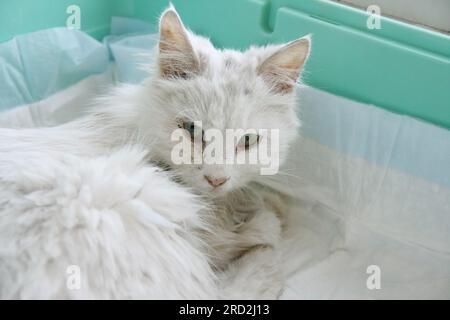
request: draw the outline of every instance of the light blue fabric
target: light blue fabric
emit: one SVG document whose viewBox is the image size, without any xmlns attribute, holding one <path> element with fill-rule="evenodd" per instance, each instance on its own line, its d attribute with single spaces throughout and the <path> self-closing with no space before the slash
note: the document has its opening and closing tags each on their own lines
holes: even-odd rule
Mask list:
<svg viewBox="0 0 450 320">
<path fill-rule="evenodd" d="M 117 81 L 128 83 L 137 83 L 147 76 L 150 70 L 150 66 L 153 62 L 154 55 L 151 54 L 157 43 L 158 39 L 158 35 L 157 28 L 151 24 L 135 19 L 120 17 L 112 17 L 111 35 L 105 38 L 104 42 L 110 50 L 111 58 L 115 61 Z"/>
<path fill-rule="evenodd" d="M 108 53 L 106 47 L 87 35 L 79 31 L 62 28 L 56 28 L 19 36 L 5 43 L 0 44 L 0 111 L 5 110 L 42 99 L 81 80 L 89 75 L 104 72 L 109 64 Z"/>
<path fill-rule="evenodd" d="M 150 35 L 142 35 L 120 36 L 119 37 L 113 36 L 108 37 L 104 40 L 110 50 L 111 56 L 115 63 L 117 81 L 127 83 L 137 83 L 149 75 L 154 56 L 152 53 L 155 46 L 158 40 L 158 36 L 154 34 Z"/>
<path fill-rule="evenodd" d="M 107 68 L 111 59 L 117 61 L 117 79 L 122 82 L 137 82 L 147 74 L 137 67 L 148 61 L 138 53 L 147 52 L 154 47 L 157 39 L 155 26 L 145 22 L 129 18 L 113 17 L 111 24 L 111 36 L 107 37 L 102 44 L 86 34 L 79 31 L 62 28 L 49 29 L 18 36 L 7 42 L 0 44 L 0 111 L 41 100 L 53 94 L 74 84 L 90 75 L 104 72 Z"/>
</svg>

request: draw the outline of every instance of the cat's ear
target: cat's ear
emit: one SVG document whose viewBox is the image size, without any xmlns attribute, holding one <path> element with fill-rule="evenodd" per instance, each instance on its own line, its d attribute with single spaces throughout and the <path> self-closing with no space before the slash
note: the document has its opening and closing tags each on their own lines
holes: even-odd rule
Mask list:
<svg viewBox="0 0 450 320">
<path fill-rule="evenodd" d="M 163 78 L 188 78 L 199 72 L 199 63 L 188 37 L 187 32 L 182 22 L 174 8 L 171 7 L 162 14 L 160 21 L 159 63 L 160 73 Z"/>
<path fill-rule="evenodd" d="M 281 94 L 292 92 L 294 87 L 309 56 L 311 41 L 310 35 L 291 42 L 283 46 L 261 63 L 257 70 L 258 74 L 261 75 L 271 88 L 276 92 Z"/>
</svg>

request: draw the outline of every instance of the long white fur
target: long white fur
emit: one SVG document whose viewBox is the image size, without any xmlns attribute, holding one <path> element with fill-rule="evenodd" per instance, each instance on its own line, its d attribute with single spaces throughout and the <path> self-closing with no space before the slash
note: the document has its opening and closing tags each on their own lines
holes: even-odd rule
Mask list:
<svg viewBox="0 0 450 320">
<path fill-rule="evenodd" d="M 266 200 L 248 186 L 259 172 L 259 168 L 247 166 L 187 165 L 173 166 L 170 174 L 151 163 L 162 162 L 171 165 L 170 153 L 174 143 L 169 139 L 180 117 L 203 121 L 206 128 L 275 128 L 280 129 L 280 154 L 283 161 L 290 144 L 296 136 L 299 124 L 294 107 L 296 103 L 294 92 L 279 92 L 267 76 L 277 76 L 277 71 L 265 76 L 258 74 L 260 65 L 274 54 L 286 49 L 280 45 L 252 48 L 245 52 L 215 49 L 207 39 L 195 35 L 183 27 L 199 67 L 189 79 L 167 78 L 158 73 L 140 85 L 119 87 L 98 100 L 93 112 L 83 119 L 54 128 L 24 129 L 0 129 L 0 298 L 150 298 L 166 299 L 245 298 L 277 298 L 283 285 L 278 269 L 276 246 L 280 236 L 280 222 Z M 81 289 L 72 291 L 67 286 L 69 265 L 78 265 L 81 271 Z M 203 177 L 211 173 L 227 175 L 232 178 L 218 191 L 211 188 Z M 166 59 L 184 59 L 183 55 L 160 52 L 159 65 Z M 294 79 L 281 77 L 273 79 L 285 87 Z M 303 56 L 298 68 L 300 72 L 309 52 L 309 39 Z M 287 52 L 287 63 L 292 63 L 292 54 Z M 173 182 L 175 176 L 181 184 Z"/>
<path fill-rule="evenodd" d="M 11 299 L 93 298 L 202 299 L 217 297 L 214 275 L 201 248 L 201 243 L 193 234 L 193 230 L 204 228 L 198 214 L 203 204 L 191 193 L 168 179 L 167 174 L 152 166 L 144 165 L 146 153 L 139 147 L 124 148 L 104 156 L 92 157 L 79 156 L 63 151 L 51 144 L 34 149 L 32 136 L 23 134 L 18 139 L 24 140 L 29 138 L 29 147 L 22 145 L 23 149 L 6 147 L 13 139 L 3 139 L 6 130 L 2 130 L 0 152 L 0 297 Z M 72 291 L 66 284 L 71 275 L 66 273 L 70 265 L 77 265 L 81 272 L 81 289 Z"/>
</svg>

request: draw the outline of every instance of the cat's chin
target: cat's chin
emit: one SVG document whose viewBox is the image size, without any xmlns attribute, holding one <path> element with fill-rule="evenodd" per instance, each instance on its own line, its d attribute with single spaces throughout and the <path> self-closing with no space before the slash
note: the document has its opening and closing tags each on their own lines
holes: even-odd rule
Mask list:
<svg viewBox="0 0 450 320">
<path fill-rule="evenodd" d="M 214 188 L 209 191 L 208 195 L 212 198 L 217 198 L 223 196 L 229 192 L 230 190 L 227 188 L 217 187 L 219 188 Z"/>
<path fill-rule="evenodd" d="M 227 186 L 221 186 L 214 188 L 209 186 L 209 185 L 207 186 L 203 186 L 195 188 L 196 192 L 197 193 L 205 197 L 214 199 L 215 198 L 220 198 L 220 197 L 224 196 L 231 191 L 231 188 Z"/>
</svg>

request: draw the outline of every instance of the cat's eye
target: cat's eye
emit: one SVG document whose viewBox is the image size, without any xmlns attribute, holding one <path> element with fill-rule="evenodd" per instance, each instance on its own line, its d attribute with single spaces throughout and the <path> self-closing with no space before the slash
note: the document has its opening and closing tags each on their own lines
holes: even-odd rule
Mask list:
<svg viewBox="0 0 450 320">
<path fill-rule="evenodd" d="M 190 121 L 184 121 L 180 120 L 178 127 L 185 129 L 188 132 L 190 136 L 192 141 L 194 141 L 195 140 L 198 135 L 201 141 L 203 141 L 204 131 L 197 127 L 194 122 Z"/>
<path fill-rule="evenodd" d="M 240 149 L 244 149 L 247 150 L 253 145 L 259 142 L 259 136 L 256 134 L 245 134 L 247 135 L 242 136 L 238 143 L 237 147 Z"/>
</svg>

